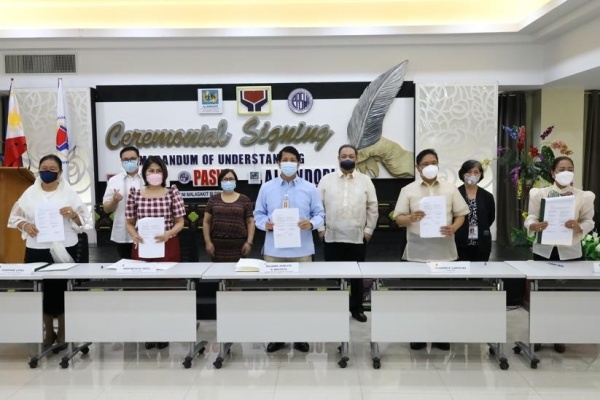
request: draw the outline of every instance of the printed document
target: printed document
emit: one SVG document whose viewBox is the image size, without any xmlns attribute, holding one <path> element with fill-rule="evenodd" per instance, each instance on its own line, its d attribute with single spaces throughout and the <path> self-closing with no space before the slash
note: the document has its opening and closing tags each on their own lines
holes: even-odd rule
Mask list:
<svg viewBox="0 0 600 400">
<path fill-rule="evenodd" d="M 280 208 L 275 210 L 274 211 L 272 216 L 274 227 L 273 229 L 274 233 L 274 244 L 275 248 L 290 248 L 301 247 L 301 242 L 300 227 L 298 226 L 299 220 L 299 208 Z"/>
<path fill-rule="evenodd" d="M 61 204 L 57 202 L 40 203 L 35 209 L 35 225 L 39 232 L 36 239 L 40 243 L 59 242 L 65 240 L 64 221 L 64 217 L 60 213 Z"/>
<path fill-rule="evenodd" d="M 143 243 L 138 243 L 138 253 L 140 258 L 146 258 L 150 259 L 155 258 L 161 258 L 165 257 L 165 243 L 157 243 L 154 238 L 165 233 L 164 217 L 146 217 L 148 218 L 143 218 L 137 221 L 138 234 L 142 237 Z"/>
<path fill-rule="evenodd" d="M 425 217 L 420 222 L 420 237 L 425 238 L 432 238 L 443 237 L 443 236 L 440 230 L 442 226 L 447 226 L 446 207 L 446 196 L 428 196 L 421 199 L 419 205 L 419 209 L 425 213 Z"/>
</svg>

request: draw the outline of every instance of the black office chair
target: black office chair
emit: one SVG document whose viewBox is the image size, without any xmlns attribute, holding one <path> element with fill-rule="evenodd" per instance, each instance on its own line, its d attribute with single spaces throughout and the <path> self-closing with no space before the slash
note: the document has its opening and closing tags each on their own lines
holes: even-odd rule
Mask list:
<svg viewBox="0 0 600 400">
<path fill-rule="evenodd" d="M 83 232 L 83 233 L 78 234 L 77 253 L 74 261 L 78 263 L 89 263 L 89 246 L 88 237 L 87 233 Z"/>
</svg>

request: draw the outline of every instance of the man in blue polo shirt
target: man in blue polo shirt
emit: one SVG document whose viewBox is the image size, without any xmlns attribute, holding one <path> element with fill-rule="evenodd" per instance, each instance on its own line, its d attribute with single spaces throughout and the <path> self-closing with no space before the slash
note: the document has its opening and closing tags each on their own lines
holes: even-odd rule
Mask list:
<svg viewBox="0 0 600 400">
<path fill-rule="evenodd" d="M 266 262 L 310 262 L 315 251 L 312 232 L 324 225 L 324 209 L 318 189 L 311 183 L 297 176 L 297 172 L 300 164 L 300 155 L 297 149 L 292 146 L 286 146 L 278 153 L 278 163 L 280 170 L 280 176 L 263 184 L 257 198 L 254 212 L 255 224 L 257 228 L 266 232 L 263 253 Z M 298 208 L 300 220 L 298 225 L 301 230 L 301 246 L 290 248 L 276 248 L 274 242 L 272 215 L 275 210 L 281 208 Z M 267 344 L 267 352 L 274 352 L 284 347 L 284 343 L 275 342 Z M 294 344 L 294 348 L 306 353 L 309 349 L 308 343 L 300 342 Z"/>
</svg>

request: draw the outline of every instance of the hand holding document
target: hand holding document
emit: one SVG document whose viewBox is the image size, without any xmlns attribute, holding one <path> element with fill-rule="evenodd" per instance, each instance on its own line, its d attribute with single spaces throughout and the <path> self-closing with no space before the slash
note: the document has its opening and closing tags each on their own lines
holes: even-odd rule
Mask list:
<svg viewBox="0 0 600 400">
<path fill-rule="evenodd" d="M 428 196 L 421 199 L 419 205 L 419 209 L 425 213 L 425 217 L 420 222 L 420 237 L 425 238 L 431 238 L 444 237 L 441 231 L 441 227 L 447 225 L 446 208 L 446 196 Z"/>
<path fill-rule="evenodd" d="M 60 214 L 59 210 L 62 204 L 55 202 L 40 203 L 35 209 L 35 223 L 36 227 L 39 232 L 36 238 L 39 243 L 45 243 L 63 241 L 65 240 L 64 221 L 64 217 Z"/>
<path fill-rule="evenodd" d="M 137 228 L 139 236 L 143 239 L 143 242 L 138 244 L 138 253 L 140 258 L 160 258 L 165 257 L 165 244 L 156 242 L 155 237 L 164 234 L 165 229 L 164 226 L 164 217 L 146 217 L 148 218 L 143 218 L 137 221 Z"/>
<path fill-rule="evenodd" d="M 540 214 L 540 219 L 548 223 L 548 227 L 538 234 L 538 243 L 546 245 L 572 245 L 573 237 L 573 230 L 565 227 L 566 221 L 571 220 L 575 218 L 575 196 L 558 197 L 542 199 Z"/>
<path fill-rule="evenodd" d="M 301 247 L 301 239 L 300 228 L 298 225 L 300 219 L 299 216 L 299 208 L 280 208 L 275 210 L 274 211 L 272 217 L 273 221 L 274 243 L 275 248 L 290 248 Z"/>
</svg>

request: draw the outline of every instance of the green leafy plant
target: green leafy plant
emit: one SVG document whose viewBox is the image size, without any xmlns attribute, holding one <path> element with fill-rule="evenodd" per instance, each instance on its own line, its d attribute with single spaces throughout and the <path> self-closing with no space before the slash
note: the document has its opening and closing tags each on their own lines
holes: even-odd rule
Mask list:
<svg viewBox="0 0 600 400">
<path fill-rule="evenodd" d="M 596 233 L 595 231 L 591 234 L 586 235 L 582 241 L 583 250 L 585 260 L 600 261 L 600 238 L 597 231 Z"/>
</svg>

